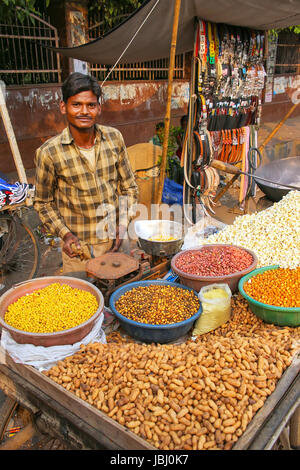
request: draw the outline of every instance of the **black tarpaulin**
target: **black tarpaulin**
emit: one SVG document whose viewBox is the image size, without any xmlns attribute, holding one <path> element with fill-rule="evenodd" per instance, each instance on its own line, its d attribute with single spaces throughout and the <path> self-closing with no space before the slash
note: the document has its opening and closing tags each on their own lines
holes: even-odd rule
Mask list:
<svg viewBox="0 0 300 470">
<path fill-rule="evenodd" d="M 148 0 L 133 14 L 125 21 L 101 38 L 95 40 L 83 45 L 71 48 L 60 48 L 54 49 L 65 56 L 92 63 L 112 65 L 118 61 L 123 64 L 128 63 L 141 62 L 169 57 L 174 8 L 174 0 Z M 221 23 L 260 30 L 276 29 L 300 24 L 300 0 L 182 0 L 181 4 L 176 51 L 177 55 L 193 49 L 194 37 L 194 21 L 196 17 L 214 23 Z M 139 29 L 144 20 L 145 24 Z"/>
</svg>

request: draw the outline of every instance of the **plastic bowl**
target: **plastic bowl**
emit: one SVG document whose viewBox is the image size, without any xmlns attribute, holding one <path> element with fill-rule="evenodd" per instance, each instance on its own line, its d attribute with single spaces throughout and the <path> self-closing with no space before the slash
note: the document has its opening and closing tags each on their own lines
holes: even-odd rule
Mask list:
<svg viewBox="0 0 300 470">
<path fill-rule="evenodd" d="M 171 268 L 174 273 L 177 274 L 182 284 L 191 288 L 200 293 L 201 288 L 208 285 L 215 283 L 226 283 L 230 288 L 232 293 L 238 292 L 238 284 L 240 279 L 246 274 L 254 270 L 257 266 L 258 260 L 254 252 L 246 248 L 234 245 L 224 244 L 210 244 L 206 245 L 202 245 L 198 248 L 194 248 L 182 251 L 174 256 L 171 261 Z M 220 276 L 200 276 L 187 273 L 181 270 L 176 267 L 176 261 L 183 253 L 188 252 L 197 252 L 205 247 L 232 247 L 239 248 L 249 253 L 253 257 L 253 261 L 249 267 L 245 270 L 236 272 L 228 275 Z"/>
<path fill-rule="evenodd" d="M 281 326 L 287 326 L 296 327 L 300 326 L 300 308 L 291 308 L 279 307 L 270 305 L 257 301 L 245 293 L 244 288 L 244 284 L 252 277 L 267 270 L 273 269 L 277 269 L 280 267 L 277 265 L 273 265 L 256 269 L 250 273 L 244 276 L 239 282 L 239 291 L 243 297 L 247 300 L 250 310 L 257 316 L 267 323 L 270 323 Z"/>
<path fill-rule="evenodd" d="M 192 328 L 194 323 L 202 312 L 202 306 L 199 300 L 199 310 L 192 316 L 188 319 L 181 322 L 163 325 L 148 324 L 134 321 L 127 318 L 118 311 L 115 305 L 118 299 L 126 292 L 136 287 L 154 285 L 166 285 L 178 287 L 183 289 L 194 290 L 180 284 L 162 280 L 150 280 L 148 281 L 140 281 L 131 283 L 121 287 L 118 289 L 111 295 L 109 304 L 112 311 L 117 318 L 124 331 L 130 336 L 137 340 L 147 343 L 168 343 L 176 340 L 188 333 Z"/>
<path fill-rule="evenodd" d="M 70 345 L 82 340 L 92 329 L 103 310 L 104 306 L 104 299 L 102 294 L 99 289 L 87 281 L 75 278 L 63 276 L 50 276 L 28 280 L 13 287 L 1 296 L 0 301 L 0 324 L 2 328 L 8 331 L 11 336 L 17 343 L 24 344 L 32 344 L 36 346 L 42 346 L 47 347 L 61 345 Z M 85 290 L 93 294 L 97 298 L 98 304 L 98 309 L 88 320 L 77 326 L 72 328 L 52 333 L 33 333 L 20 330 L 9 325 L 4 321 L 4 317 L 7 310 L 8 306 L 16 301 L 21 297 L 34 291 L 45 287 L 53 283 L 67 284 L 73 288 Z"/>
</svg>

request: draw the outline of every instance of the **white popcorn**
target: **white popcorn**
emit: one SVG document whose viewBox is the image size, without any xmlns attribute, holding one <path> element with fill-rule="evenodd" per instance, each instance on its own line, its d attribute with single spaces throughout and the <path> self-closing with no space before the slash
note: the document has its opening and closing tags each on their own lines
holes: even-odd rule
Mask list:
<svg viewBox="0 0 300 470">
<path fill-rule="evenodd" d="M 240 246 L 252 250 L 256 255 L 258 259 L 258 263 L 257 267 L 261 267 L 269 265 L 279 265 L 280 267 L 293 269 L 300 266 L 300 191 L 291 191 L 279 201 L 263 211 L 236 217 L 233 224 L 227 226 L 216 234 L 212 235 L 206 239 L 199 239 L 198 244 L 212 244 L 221 243 Z"/>
</svg>

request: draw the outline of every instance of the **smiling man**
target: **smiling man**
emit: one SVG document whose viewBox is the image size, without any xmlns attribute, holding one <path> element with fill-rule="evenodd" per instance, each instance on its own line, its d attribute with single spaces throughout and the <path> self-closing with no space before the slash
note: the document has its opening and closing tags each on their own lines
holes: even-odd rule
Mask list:
<svg viewBox="0 0 300 470">
<path fill-rule="evenodd" d="M 109 251 L 118 251 L 128 224 L 127 214 L 119 211 L 119 196 L 126 197 L 128 209 L 137 202 L 138 190 L 130 164 L 122 135 L 117 129 L 97 124 L 101 109 L 100 101 L 101 89 L 96 79 L 90 76 L 73 72 L 62 85 L 62 100 L 60 104 L 60 111 L 66 117 L 67 127 L 58 135 L 48 140 L 37 150 L 35 158 L 36 173 L 34 206 L 42 222 L 49 231 L 62 239 L 63 274 L 85 277 L 85 261 L 78 257 L 78 248 L 86 253 L 86 248 L 91 256 L 99 256 Z M 107 214 L 113 214 L 117 225 L 113 239 L 106 222 Z"/>
</svg>

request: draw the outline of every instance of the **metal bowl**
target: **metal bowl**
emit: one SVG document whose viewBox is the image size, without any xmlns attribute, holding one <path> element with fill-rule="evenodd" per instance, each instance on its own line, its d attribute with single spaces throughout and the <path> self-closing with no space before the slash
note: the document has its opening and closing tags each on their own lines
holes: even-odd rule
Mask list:
<svg viewBox="0 0 300 470">
<path fill-rule="evenodd" d="M 277 202 L 283 198 L 291 189 L 279 185 L 282 184 L 286 184 L 297 187 L 298 186 L 300 191 L 300 156 L 296 156 L 273 161 L 259 168 L 255 171 L 254 178 L 257 185 L 261 190 L 272 202 Z M 255 176 L 267 179 L 268 180 L 274 181 L 274 184 L 266 182 L 255 177 Z"/>
<path fill-rule="evenodd" d="M 104 299 L 102 294 L 99 289 L 87 281 L 75 278 L 63 276 L 50 276 L 28 280 L 13 287 L 0 297 L 0 324 L 2 328 L 8 331 L 11 336 L 17 343 L 24 344 L 32 344 L 36 346 L 42 346 L 46 347 L 60 345 L 70 345 L 82 340 L 91 331 L 103 310 L 104 306 Z M 98 302 L 98 309 L 88 320 L 75 327 L 53 333 L 33 333 L 17 329 L 7 324 L 4 320 L 5 314 L 9 305 L 15 302 L 21 297 L 32 292 L 45 287 L 53 283 L 67 284 L 72 287 L 87 291 L 95 295 Z"/>
<path fill-rule="evenodd" d="M 140 220 L 135 222 L 135 231 L 138 238 L 138 243 L 141 249 L 145 251 L 147 254 L 164 257 L 172 255 L 180 251 L 184 241 L 183 226 L 177 222 L 165 220 Z M 162 241 L 150 240 L 151 238 L 160 236 L 172 237 L 176 240 Z"/>
</svg>

